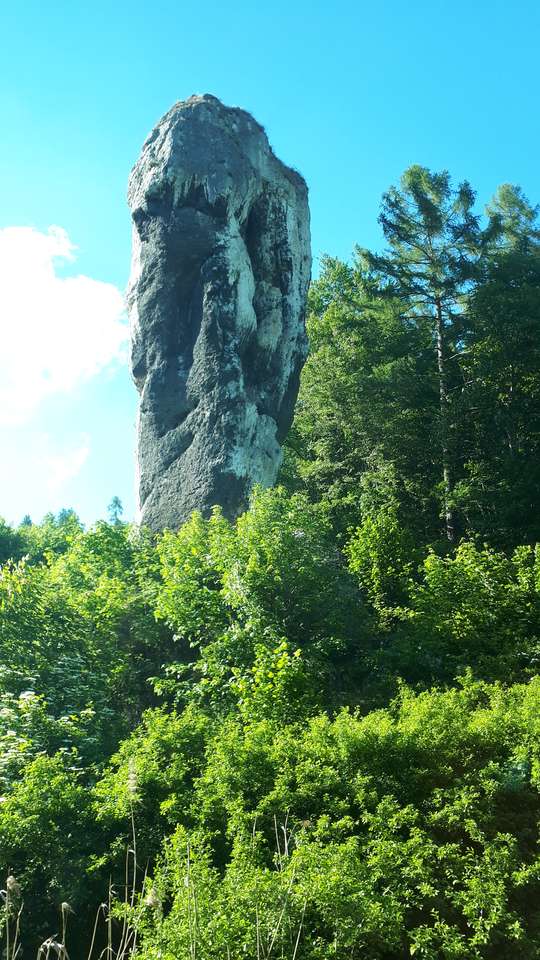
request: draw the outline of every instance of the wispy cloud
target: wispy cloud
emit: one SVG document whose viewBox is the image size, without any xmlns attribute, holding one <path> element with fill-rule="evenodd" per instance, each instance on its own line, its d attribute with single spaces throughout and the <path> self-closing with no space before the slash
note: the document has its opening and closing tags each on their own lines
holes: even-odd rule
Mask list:
<svg viewBox="0 0 540 960">
<path fill-rule="evenodd" d="M 116 286 L 82 275 L 65 277 L 58 274 L 63 262 L 75 260 L 75 248 L 64 229 L 53 226 L 45 233 L 32 228 L 15 226 L 0 229 L 0 426 L 13 426 L 28 420 L 46 396 L 57 393 L 68 393 L 115 361 L 124 361 L 127 338 L 127 328 L 122 294 Z"/>
<path fill-rule="evenodd" d="M 35 520 L 39 520 L 48 511 L 56 512 L 65 506 L 77 506 L 77 492 L 80 488 L 80 483 L 88 483 L 92 472 L 91 455 L 91 439 L 87 434 L 81 433 L 62 438 L 31 426 L 24 426 L 16 430 L 4 430 L 2 438 L 2 464 L 0 470 L 0 514 L 13 523 L 18 523 L 26 513 L 30 513 Z"/>
<path fill-rule="evenodd" d="M 68 450 L 59 451 L 54 449 L 49 436 L 44 436 L 36 459 L 40 464 L 41 473 L 44 479 L 46 487 L 52 494 L 63 493 L 70 481 L 74 479 L 81 471 L 90 454 L 90 445 L 88 437 L 83 437 L 77 446 Z"/>
</svg>

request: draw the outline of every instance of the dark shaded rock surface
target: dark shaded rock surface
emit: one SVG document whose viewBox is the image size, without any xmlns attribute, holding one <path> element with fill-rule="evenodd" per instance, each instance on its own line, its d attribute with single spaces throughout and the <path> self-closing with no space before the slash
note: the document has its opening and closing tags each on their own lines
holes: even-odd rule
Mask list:
<svg viewBox="0 0 540 960">
<path fill-rule="evenodd" d="M 218 503 L 230 519 L 244 510 L 254 484 L 273 485 L 279 468 L 282 442 L 292 421 L 302 365 L 306 357 L 305 304 L 311 266 L 307 189 L 303 177 L 276 159 L 262 127 L 244 110 L 226 107 L 214 97 L 206 94 L 176 104 L 153 129 L 130 176 L 128 196 L 133 222 L 133 259 L 128 295 L 132 340 L 132 371 L 140 396 L 138 431 L 139 506 L 141 522 L 155 530 L 178 527 L 196 508 L 206 514 Z"/>
</svg>

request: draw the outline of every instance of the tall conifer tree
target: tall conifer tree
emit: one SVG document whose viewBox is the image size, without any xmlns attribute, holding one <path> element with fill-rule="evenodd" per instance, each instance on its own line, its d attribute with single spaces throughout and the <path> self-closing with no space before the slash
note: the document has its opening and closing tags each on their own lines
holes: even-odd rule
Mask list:
<svg viewBox="0 0 540 960">
<path fill-rule="evenodd" d="M 459 351 L 462 333 L 463 298 L 478 273 L 479 260 L 484 243 L 499 229 L 494 219 L 487 231 L 483 231 L 473 210 L 475 194 L 467 181 L 453 187 L 448 172 L 434 173 L 418 165 L 409 168 L 401 178 L 400 188 L 392 187 L 383 196 L 381 213 L 379 218 L 388 246 L 385 254 L 377 255 L 366 250 L 362 251 L 370 267 L 382 282 L 382 288 L 388 295 L 401 300 L 412 323 L 427 323 L 431 331 L 434 363 L 438 383 L 440 418 L 440 465 L 443 495 L 442 511 L 448 540 L 455 540 L 455 520 L 452 499 L 454 480 L 452 457 L 453 424 L 452 411 L 452 362 Z"/>
</svg>

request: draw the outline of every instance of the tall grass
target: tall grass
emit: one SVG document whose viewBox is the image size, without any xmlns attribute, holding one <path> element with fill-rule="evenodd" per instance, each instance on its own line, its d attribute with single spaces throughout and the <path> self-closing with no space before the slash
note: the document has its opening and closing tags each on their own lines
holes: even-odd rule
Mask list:
<svg viewBox="0 0 540 960">
<path fill-rule="evenodd" d="M 96 913 L 86 960 L 127 960 L 136 954 L 141 916 L 149 898 L 146 893 L 147 875 L 146 869 L 139 884 L 141 874 L 137 860 L 137 843 L 135 817 L 135 806 L 137 799 L 137 781 L 135 772 L 130 770 L 128 778 L 128 791 L 130 798 L 130 817 L 131 843 L 126 850 L 123 896 L 120 901 L 110 881 L 107 899 L 99 905 Z M 10 871 L 5 887 L 0 893 L 3 914 L 0 927 L 0 957 L 4 960 L 22 960 L 21 925 L 23 920 L 24 902 L 20 885 Z M 60 907 L 59 933 L 55 933 L 46 938 L 37 948 L 36 960 L 70 960 L 67 939 L 69 918 L 73 911 L 69 903 L 63 902 Z"/>
<path fill-rule="evenodd" d="M 124 874 L 121 897 L 110 880 L 107 898 L 97 908 L 87 952 L 77 944 L 77 955 L 92 960 L 132 960 L 137 954 L 143 917 L 148 909 L 158 910 L 161 905 L 146 868 L 141 870 L 137 858 L 137 839 L 135 809 L 138 798 L 136 773 L 131 768 L 128 775 L 128 791 L 130 798 L 130 842 L 126 850 Z M 24 918 L 23 890 L 11 871 L 6 880 L 5 888 L 0 891 L 0 959 L 5 960 L 22 960 L 21 928 Z M 279 899 L 277 916 L 270 925 L 262 923 L 258 903 L 254 903 L 254 928 L 256 955 L 252 960 L 277 960 L 276 950 L 280 949 L 284 959 L 283 945 L 278 943 L 289 916 L 290 898 L 295 878 L 293 871 Z M 187 841 L 184 884 L 186 889 L 188 924 L 188 941 L 185 945 L 185 960 L 203 960 L 204 950 L 199 931 L 197 882 L 192 868 L 191 847 Z M 70 960 L 68 933 L 70 917 L 73 911 L 69 903 L 63 902 L 59 908 L 59 933 L 50 934 L 37 948 L 36 960 Z M 289 858 L 290 837 L 287 820 L 281 825 L 274 816 L 277 872 L 283 873 Z M 297 929 L 290 929 L 291 940 L 288 960 L 296 960 L 302 936 L 307 902 L 305 901 Z M 230 949 L 227 945 L 224 960 L 230 960 Z M 255 825 L 254 821 L 252 843 L 255 837 Z"/>
</svg>

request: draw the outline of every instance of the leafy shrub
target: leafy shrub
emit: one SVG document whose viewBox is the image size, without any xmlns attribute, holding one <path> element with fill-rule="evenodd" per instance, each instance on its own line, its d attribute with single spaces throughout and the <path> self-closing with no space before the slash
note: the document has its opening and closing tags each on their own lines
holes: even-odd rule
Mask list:
<svg viewBox="0 0 540 960">
<path fill-rule="evenodd" d="M 537 828 L 531 828 L 540 811 L 540 682 L 510 688 L 470 682 L 460 689 L 415 695 L 405 689 L 393 707 L 359 718 L 343 711 L 334 721 L 322 716 L 278 733 L 272 723 L 246 727 L 230 722 L 218 731 L 209 750 L 206 771 L 196 784 L 190 818 L 182 815 L 154 876 L 154 906 L 148 911 L 142 957 L 189 957 L 195 949 L 210 958 L 274 954 L 308 960 L 364 954 L 377 959 L 405 956 L 484 958 L 537 957 L 538 915 L 535 907 L 540 881 Z M 198 826 L 186 827 L 198 812 Z"/>
</svg>

